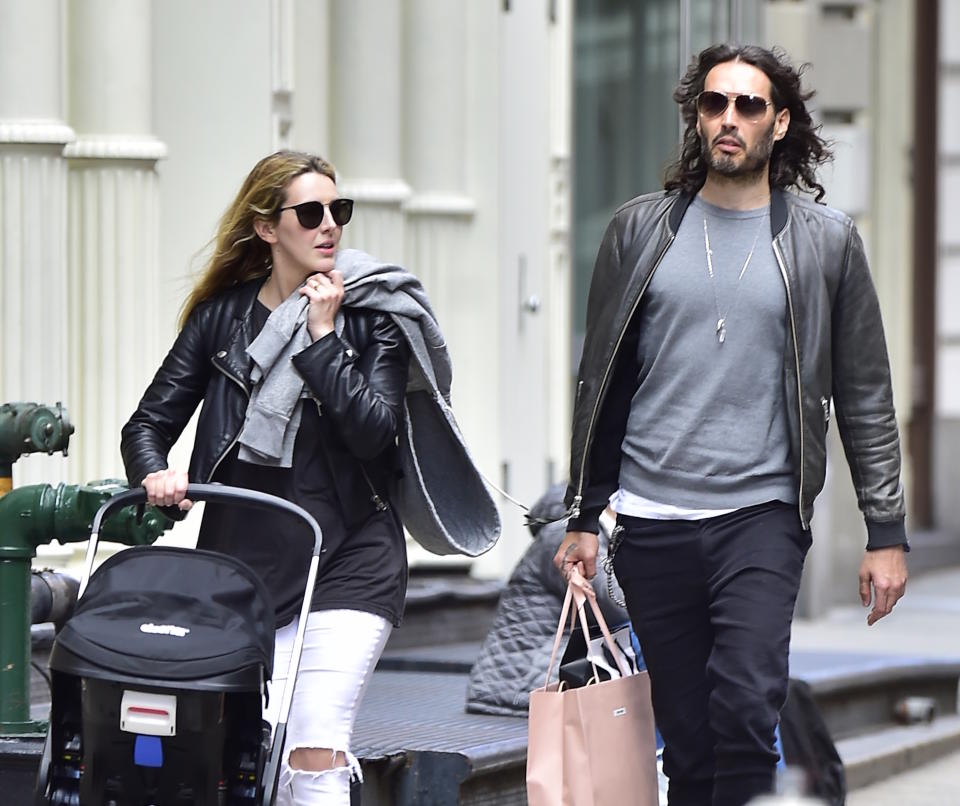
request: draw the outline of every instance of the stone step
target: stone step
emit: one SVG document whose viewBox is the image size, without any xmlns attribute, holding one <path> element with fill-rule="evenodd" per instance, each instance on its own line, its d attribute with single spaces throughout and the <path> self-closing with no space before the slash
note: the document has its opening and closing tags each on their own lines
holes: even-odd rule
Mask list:
<svg viewBox="0 0 960 806">
<path fill-rule="evenodd" d="M 895 713 L 898 703 L 908 697 L 924 697 L 933 701 L 936 714 L 944 716 L 958 713 L 958 684 L 960 680 L 960 661 L 931 658 L 851 652 L 794 650 L 790 660 L 791 675 L 808 682 L 832 736 L 837 740 L 885 729 L 896 723 Z"/>
<path fill-rule="evenodd" d="M 960 749 L 960 715 L 954 714 L 936 718 L 930 723 L 890 727 L 859 736 L 842 739 L 837 742 L 837 749 L 843 761 L 849 790 L 859 789 L 942 757 Z"/>
</svg>

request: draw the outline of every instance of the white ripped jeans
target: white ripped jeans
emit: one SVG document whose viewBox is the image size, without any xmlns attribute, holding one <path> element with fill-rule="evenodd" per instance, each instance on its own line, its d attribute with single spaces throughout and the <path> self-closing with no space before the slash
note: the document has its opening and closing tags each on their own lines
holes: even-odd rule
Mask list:
<svg viewBox="0 0 960 806">
<path fill-rule="evenodd" d="M 361 775 L 358 761 L 349 751 L 352 732 L 361 699 L 393 627 L 385 618 L 370 613 L 352 610 L 329 610 L 309 613 L 301 661 L 289 717 L 276 802 L 277 806 L 350 806 L 350 777 Z M 273 672 L 269 701 L 264 717 L 275 729 L 298 622 L 297 616 L 292 623 L 278 630 L 276 636 Z M 288 762 L 291 751 L 299 748 L 330 749 L 332 753 L 343 752 L 348 765 L 321 771 L 291 769 Z"/>
</svg>

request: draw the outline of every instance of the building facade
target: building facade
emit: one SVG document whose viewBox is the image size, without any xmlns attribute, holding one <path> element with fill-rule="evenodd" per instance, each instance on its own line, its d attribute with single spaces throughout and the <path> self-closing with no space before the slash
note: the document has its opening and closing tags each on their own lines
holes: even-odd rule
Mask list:
<svg viewBox="0 0 960 806">
<path fill-rule="evenodd" d="M 693 53 L 717 40 L 782 44 L 796 61 L 810 61 L 815 113 L 836 146 L 826 201 L 854 216 L 864 235 L 884 311 L 902 425 L 914 406 L 913 120 L 915 4 L 805 0 L 306 0 L 0 0 L 0 400 L 64 401 L 77 427 L 69 459 L 29 456 L 14 466 L 16 485 L 122 476 L 117 434 L 174 336 L 177 313 L 203 260 L 219 216 L 256 160 L 282 146 L 318 152 L 338 166 L 340 190 L 358 203 L 343 242 L 409 267 L 421 277 L 436 309 L 454 361 L 453 407 L 479 467 L 494 485 L 527 504 L 566 474 L 572 383 L 581 343 L 586 290 L 600 233 L 616 206 L 657 186 L 681 130 L 670 92 Z M 948 142 L 952 110 L 942 119 L 937 316 L 934 480 L 956 478 L 949 445 L 960 443 L 958 329 L 947 314 L 960 299 L 960 262 L 945 212 L 960 186 L 960 168 Z M 842 458 L 833 444 L 829 484 L 819 502 L 804 606 L 809 612 L 857 592 L 845 577 L 854 573 L 864 535 Z M 502 544 L 472 565 L 475 575 L 504 576 L 528 543 L 520 509 L 497 493 L 505 526 Z M 954 539 L 960 516 L 949 490 L 936 488 L 930 524 Z M 941 36 L 944 111 L 959 87 L 955 37 Z M 188 542 L 199 518 L 192 515 L 169 539 Z M 951 3 L 941 0 L 942 31 L 959 24 Z M 185 466 L 189 453 L 189 428 L 170 461 Z M 412 561 L 462 563 L 460 557 L 437 560 L 411 546 Z M 68 550 L 49 549 L 45 561 L 69 563 Z M 914 477 L 908 440 L 907 483 Z"/>
</svg>

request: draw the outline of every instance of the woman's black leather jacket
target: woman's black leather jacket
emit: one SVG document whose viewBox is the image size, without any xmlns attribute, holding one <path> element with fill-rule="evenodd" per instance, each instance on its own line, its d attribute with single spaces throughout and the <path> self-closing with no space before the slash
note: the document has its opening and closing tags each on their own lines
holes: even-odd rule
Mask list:
<svg viewBox="0 0 960 806">
<path fill-rule="evenodd" d="M 888 358 L 878 301 L 859 234 L 848 216 L 791 192 L 773 189 L 770 204 L 772 246 L 786 288 L 788 337 L 784 357 L 784 378 L 770 380 L 783 384 L 801 522 L 808 529 L 815 498 L 825 484 L 826 440 L 831 398 L 858 499 L 868 530 L 868 549 L 906 544 L 904 496 L 900 481 L 901 461 Z M 574 408 L 570 485 L 565 500 L 571 511 L 569 530 L 597 531 L 596 518 L 618 483 L 620 448 L 636 378 L 624 380 L 617 371 L 622 345 L 648 283 L 674 238 L 692 195 L 663 191 L 635 198 L 617 210 L 600 246 L 588 299 L 586 332 Z"/>
<path fill-rule="evenodd" d="M 131 486 L 139 485 L 147 474 L 167 467 L 167 455 L 202 400 L 188 475 L 192 482 L 209 482 L 241 433 L 250 394 L 252 362 L 245 351 L 255 335 L 251 332 L 253 306 L 263 280 L 257 279 L 229 289 L 200 304 L 191 314 L 129 421 L 122 429 L 121 452 Z M 327 452 L 347 526 L 364 521 L 374 510 L 386 508 L 388 484 L 395 469 L 394 455 L 409 363 L 409 348 L 400 330 L 388 314 L 345 307 L 343 335 L 328 334 L 294 357 L 294 364 L 319 408 L 323 449 Z"/>
</svg>

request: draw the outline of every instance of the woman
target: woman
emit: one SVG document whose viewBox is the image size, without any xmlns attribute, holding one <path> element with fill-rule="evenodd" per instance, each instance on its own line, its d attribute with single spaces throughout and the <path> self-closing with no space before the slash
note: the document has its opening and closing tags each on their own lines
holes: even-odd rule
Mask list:
<svg viewBox="0 0 960 806">
<path fill-rule="evenodd" d="M 360 774 L 348 747 L 358 704 L 390 632 L 402 616 L 407 570 L 403 531 L 387 496 L 409 363 L 409 348 L 397 325 L 386 313 L 343 305 L 344 283 L 334 264 L 343 228 L 351 219 L 352 201 L 338 197 L 333 166 L 314 156 L 282 150 L 258 162 L 220 222 L 213 255 L 183 309 L 180 334 L 122 433 L 121 450 L 131 485 L 143 485 L 152 504 L 190 509 L 185 493 L 188 482 L 220 482 L 279 495 L 308 509 L 322 526 L 324 542 L 289 723 L 279 803 L 348 804 L 351 774 Z M 207 505 L 197 545 L 243 559 L 262 576 L 274 600 L 278 625 L 274 680 L 286 674 L 313 538 L 294 518 L 256 510 Z M 167 467 L 167 454 L 202 400 L 189 472 Z M 270 699 L 273 722 L 280 702 L 280 685 Z"/>
</svg>

